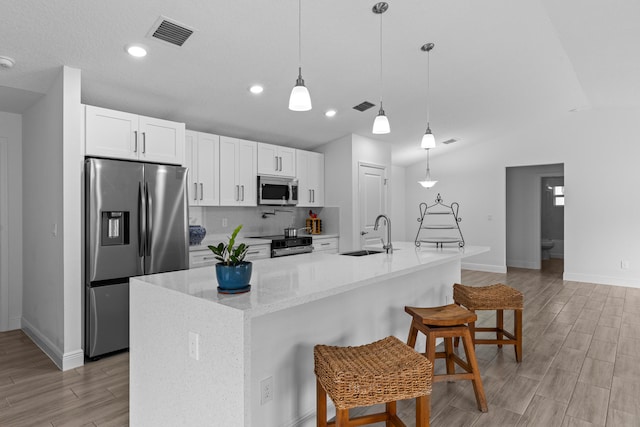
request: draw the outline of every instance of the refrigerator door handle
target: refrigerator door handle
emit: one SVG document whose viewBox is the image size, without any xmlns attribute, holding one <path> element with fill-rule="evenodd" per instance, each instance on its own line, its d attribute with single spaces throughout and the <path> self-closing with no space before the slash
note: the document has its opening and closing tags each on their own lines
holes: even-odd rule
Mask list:
<svg viewBox="0 0 640 427">
<path fill-rule="evenodd" d="M 146 228 L 147 228 L 146 232 L 145 253 L 146 256 L 151 256 L 151 236 L 153 231 L 152 214 L 152 208 L 153 210 L 152 202 L 149 196 L 148 183 L 145 183 L 146 215 Z"/>
<path fill-rule="evenodd" d="M 144 218 L 146 210 L 145 205 L 143 183 L 139 181 L 138 207 L 138 256 L 143 258 L 144 254 L 144 241 L 143 236 L 146 231 L 144 223 L 145 223 Z"/>
</svg>

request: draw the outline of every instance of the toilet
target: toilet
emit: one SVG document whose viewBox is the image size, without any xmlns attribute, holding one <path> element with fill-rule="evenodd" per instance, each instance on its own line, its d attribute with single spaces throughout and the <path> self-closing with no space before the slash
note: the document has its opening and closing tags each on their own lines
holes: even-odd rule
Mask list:
<svg viewBox="0 0 640 427">
<path fill-rule="evenodd" d="M 554 244 L 553 240 L 547 239 L 542 239 L 541 242 L 541 246 L 542 254 L 541 258 L 544 260 L 550 259 L 550 249 L 554 248 Z"/>
</svg>

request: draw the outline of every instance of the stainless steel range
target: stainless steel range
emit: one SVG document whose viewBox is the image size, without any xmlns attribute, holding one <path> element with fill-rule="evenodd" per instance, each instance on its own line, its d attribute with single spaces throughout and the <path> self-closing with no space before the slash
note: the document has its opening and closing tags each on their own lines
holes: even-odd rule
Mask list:
<svg viewBox="0 0 640 427">
<path fill-rule="evenodd" d="M 277 235 L 275 236 L 259 236 L 262 238 L 271 239 L 271 257 L 279 257 L 298 254 L 309 253 L 313 251 L 312 241 L 312 237 L 308 236 L 290 238 L 286 238 L 282 235 Z"/>
</svg>

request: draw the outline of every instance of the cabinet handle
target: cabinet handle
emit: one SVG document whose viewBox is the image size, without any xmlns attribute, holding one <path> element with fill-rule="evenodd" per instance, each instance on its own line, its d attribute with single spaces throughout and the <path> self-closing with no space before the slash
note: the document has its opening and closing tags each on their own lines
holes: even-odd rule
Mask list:
<svg viewBox="0 0 640 427">
<path fill-rule="evenodd" d="M 200 183 L 200 200 L 203 200 L 203 183 Z"/>
<path fill-rule="evenodd" d="M 276 156 L 274 157 L 275 161 L 275 169 L 273 170 L 278 171 L 279 166 L 277 165 L 279 165 L 278 161 L 278 157 Z"/>
<path fill-rule="evenodd" d="M 145 154 L 146 152 L 146 132 L 142 132 L 142 153 Z"/>
<path fill-rule="evenodd" d="M 197 183 L 194 183 L 194 200 L 197 200 L 198 199 L 197 194 L 198 194 Z"/>
<path fill-rule="evenodd" d="M 215 257 L 213 256 L 206 256 L 202 258 L 203 261 L 215 259 Z"/>
<path fill-rule="evenodd" d="M 312 202 L 312 190 L 309 190 L 309 202 Z"/>
<path fill-rule="evenodd" d="M 312 202 L 315 202 L 315 190 L 311 190 L 312 192 Z"/>
<path fill-rule="evenodd" d="M 283 170 L 282 167 L 282 157 L 279 157 L 280 166 L 279 170 L 281 171 Z"/>
<path fill-rule="evenodd" d="M 244 189 L 244 185 L 241 185 L 242 195 L 241 201 L 244 201 L 244 194 L 245 196 Z"/>
<path fill-rule="evenodd" d="M 246 253 L 248 254 L 246 255 L 251 255 L 258 254 L 261 252 L 259 251 L 251 251 Z"/>
<path fill-rule="evenodd" d="M 321 246 L 327 246 L 331 244 L 332 243 L 321 243 Z"/>
<path fill-rule="evenodd" d="M 238 201 L 240 200 L 240 186 L 238 185 L 236 185 L 236 196 L 235 200 Z"/>
<path fill-rule="evenodd" d="M 134 131 L 134 153 L 136 153 L 138 149 L 138 131 Z"/>
</svg>

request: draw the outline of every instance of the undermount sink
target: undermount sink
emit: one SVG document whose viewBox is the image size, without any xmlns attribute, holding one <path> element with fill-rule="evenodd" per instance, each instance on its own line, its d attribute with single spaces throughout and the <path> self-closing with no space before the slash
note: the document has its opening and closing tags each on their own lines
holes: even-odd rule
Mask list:
<svg viewBox="0 0 640 427">
<path fill-rule="evenodd" d="M 354 256 L 363 256 L 381 253 L 385 251 L 379 250 L 358 250 L 356 251 L 346 252 L 341 254 L 341 255 Z"/>
</svg>

